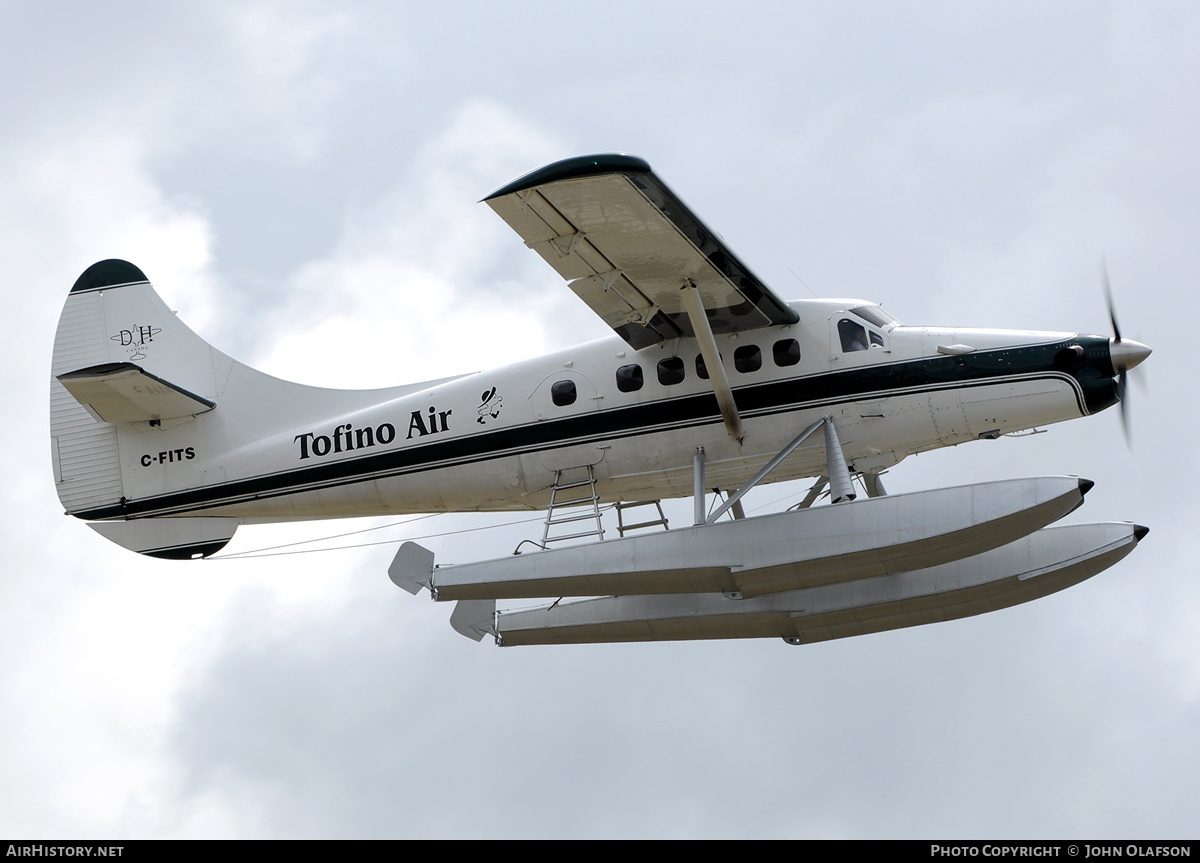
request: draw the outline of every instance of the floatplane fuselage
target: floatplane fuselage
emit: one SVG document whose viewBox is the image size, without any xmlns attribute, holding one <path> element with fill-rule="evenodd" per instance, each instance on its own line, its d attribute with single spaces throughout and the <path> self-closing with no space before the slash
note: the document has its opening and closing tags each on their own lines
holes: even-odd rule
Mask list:
<svg viewBox="0 0 1200 863">
<path fill-rule="evenodd" d="M 741 488 L 774 461 L 766 481 L 860 473 L 875 497 L 883 494 L 878 475 L 909 455 L 1088 416 L 1120 401 L 1118 376 L 1150 352 L 1135 341 L 1074 333 L 905 326 L 871 301 L 842 299 L 780 302 L 637 159 L 613 156 L 560 162 L 500 189 L 487 200 L 618 334 L 502 368 L 380 390 L 327 390 L 282 381 L 246 367 L 213 348 L 175 318 L 137 267 L 116 259 L 95 264 L 78 279 L 66 303 L 55 344 L 51 408 L 56 481 L 66 512 L 91 521 L 107 537 L 142 553 L 178 558 L 205 556 L 225 545 L 237 524 L 371 515 L 548 509 L 565 475 L 583 475 L 595 504 L 653 500 Z M 446 589 L 447 594 L 470 600 L 534 593 Z M 742 590 L 718 579 L 704 589 L 742 598 Z M 562 595 L 599 594 L 603 579 Z M 664 581 L 639 593 L 681 593 Z M 784 590 L 821 585 L 783 579 Z M 821 423 L 830 433 L 796 439 Z M 412 582 L 439 592 L 418 573 Z M 845 461 L 832 460 L 831 439 Z"/>
</svg>

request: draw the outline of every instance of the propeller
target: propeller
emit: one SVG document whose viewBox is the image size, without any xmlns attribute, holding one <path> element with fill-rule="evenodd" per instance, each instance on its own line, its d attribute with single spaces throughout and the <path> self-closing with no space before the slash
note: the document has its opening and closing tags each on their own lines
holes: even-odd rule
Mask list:
<svg viewBox="0 0 1200 863">
<path fill-rule="evenodd" d="M 1122 339 L 1115 309 L 1107 265 L 1105 261 L 1102 266 L 1102 279 L 1113 336 L 1110 340 L 1110 357 L 1113 368 L 1117 373 L 1116 394 L 1120 402 L 1122 428 L 1127 444 L 1131 446 L 1128 393 L 1128 370 L 1138 365 L 1152 353 L 1151 349 L 1143 343 L 1130 339 Z"/>
</svg>

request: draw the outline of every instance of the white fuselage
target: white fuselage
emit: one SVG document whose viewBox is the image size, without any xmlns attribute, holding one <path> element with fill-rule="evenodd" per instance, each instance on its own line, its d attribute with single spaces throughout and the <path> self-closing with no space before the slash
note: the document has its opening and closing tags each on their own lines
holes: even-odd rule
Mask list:
<svg viewBox="0 0 1200 863">
<path fill-rule="evenodd" d="M 1068 375 L 1047 370 L 962 379 L 953 374 L 957 358 L 946 347 L 969 345 L 968 359 L 998 349 L 1060 344 L 1074 337 L 1069 333 L 949 329 L 875 325 L 848 312 L 861 301 L 824 300 L 793 302 L 801 320 L 793 325 L 716 337 L 746 431 L 740 443 L 729 437 L 708 381 L 697 374 L 697 342 L 683 337 L 637 351 L 613 336 L 503 368 L 413 387 L 359 392 L 299 388 L 279 381 L 280 391 L 241 392 L 235 375 L 217 399 L 218 409 L 178 424 L 122 429 L 125 495 L 130 502 L 162 500 L 144 515 L 233 515 L 255 521 L 465 510 L 533 510 L 545 508 L 557 472 L 591 465 L 602 500 L 651 499 L 691 495 L 693 456 L 699 446 L 707 451 L 706 486 L 727 489 L 739 486 L 813 420 L 832 416 L 847 458 L 856 471 L 877 472 L 913 453 L 1078 417 L 1087 412 L 1079 388 Z M 818 475 L 825 471 L 824 447 L 816 436 L 773 471 L 768 482 Z M 870 348 L 846 351 L 837 326 L 847 318 L 872 335 Z M 250 420 L 232 417 L 220 404 L 259 400 L 265 408 Z M 937 364 L 938 373 L 909 374 L 925 359 Z"/>
</svg>

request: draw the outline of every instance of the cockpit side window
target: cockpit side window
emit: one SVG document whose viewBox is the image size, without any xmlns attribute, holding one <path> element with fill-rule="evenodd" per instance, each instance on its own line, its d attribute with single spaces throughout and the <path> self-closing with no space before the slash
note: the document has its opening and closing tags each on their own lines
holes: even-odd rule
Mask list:
<svg viewBox="0 0 1200 863">
<path fill-rule="evenodd" d="M 846 353 L 869 350 L 869 346 L 866 329 L 861 325 L 847 318 L 843 318 L 837 324 L 842 350 Z"/>
</svg>

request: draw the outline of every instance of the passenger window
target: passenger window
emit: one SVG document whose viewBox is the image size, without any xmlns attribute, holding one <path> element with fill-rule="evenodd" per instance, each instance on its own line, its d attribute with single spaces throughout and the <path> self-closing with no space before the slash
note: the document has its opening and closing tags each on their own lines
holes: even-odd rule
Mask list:
<svg viewBox="0 0 1200 863">
<path fill-rule="evenodd" d="M 838 324 L 838 331 L 843 352 L 865 351 L 869 349 L 865 328 L 849 319 L 841 319 Z"/>
<path fill-rule="evenodd" d="M 616 373 L 616 381 L 617 387 L 620 392 L 631 392 L 639 390 L 642 388 L 644 381 L 642 369 L 639 364 L 629 364 L 619 368 Z"/>
<path fill-rule="evenodd" d="M 799 342 L 795 339 L 784 339 L 776 342 L 773 346 L 773 356 L 775 364 L 780 367 L 792 366 L 798 363 L 801 357 Z"/>
<path fill-rule="evenodd" d="M 551 393 L 553 404 L 557 406 L 567 406 L 572 404 L 576 401 L 577 395 L 576 384 L 570 380 L 562 380 L 554 383 L 551 388 Z"/>
<path fill-rule="evenodd" d="M 739 346 L 735 351 L 734 357 L 735 369 L 740 373 L 749 373 L 757 371 L 761 368 L 762 362 L 762 357 L 760 349 L 754 345 Z"/>
<path fill-rule="evenodd" d="M 703 380 L 708 380 L 709 377 L 703 355 L 697 355 L 695 363 L 697 375 Z"/>
<path fill-rule="evenodd" d="M 668 386 L 682 383 L 685 377 L 685 368 L 684 361 L 679 357 L 670 357 L 659 362 L 657 366 L 657 375 L 660 384 Z"/>
</svg>

